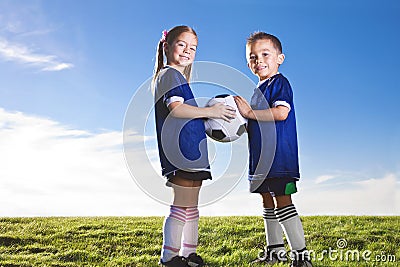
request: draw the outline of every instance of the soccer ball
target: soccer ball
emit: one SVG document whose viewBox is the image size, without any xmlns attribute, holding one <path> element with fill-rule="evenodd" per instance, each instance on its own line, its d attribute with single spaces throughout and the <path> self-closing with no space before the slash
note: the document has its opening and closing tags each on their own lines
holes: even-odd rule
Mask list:
<svg viewBox="0 0 400 267">
<path fill-rule="evenodd" d="M 227 122 L 222 119 L 207 119 L 205 122 L 205 126 L 207 135 L 213 139 L 220 142 L 230 142 L 236 140 L 246 131 L 246 127 L 247 119 L 243 118 L 239 112 L 236 104 L 234 99 L 232 95 L 225 94 L 223 95 L 219 95 L 209 100 L 206 106 L 212 106 L 218 103 L 223 103 L 236 109 L 236 117 L 229 122 Z"/>
</svg>

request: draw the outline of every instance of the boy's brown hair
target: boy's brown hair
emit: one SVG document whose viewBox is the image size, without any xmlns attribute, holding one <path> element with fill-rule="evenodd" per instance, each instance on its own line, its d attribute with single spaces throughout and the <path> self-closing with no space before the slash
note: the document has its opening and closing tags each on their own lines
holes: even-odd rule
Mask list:
<svg viewBox="0 0 400 267">
<path fill-rule="evenodd" d="M 279 54 L 282 54 L 282 45 L 279 39 L 275 36 L 274 35 L 263 32 L 253 32 L 247 39 L 246 47 L 254 43 L 259 40 L 269 40 L 273 43 L 274 47 L 278 50 Z"/>
</svg>

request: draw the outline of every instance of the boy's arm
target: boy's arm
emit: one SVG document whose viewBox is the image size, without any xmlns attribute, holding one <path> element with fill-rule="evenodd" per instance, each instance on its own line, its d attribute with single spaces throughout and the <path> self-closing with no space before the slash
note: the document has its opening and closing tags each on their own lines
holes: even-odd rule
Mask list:
<svg viewBox="0 0 400 267">
<path fill-rule="evenodd" d="M 260 121 L 281 121 L 286 120 L 287 117 L 289 113 L 289 108 L 285 106 L 279 105 L 276 107 L 274 107 L 262 110 L 253 110 L 247 101 L 243 97 L 239 96 L 235 96 L 235 101 L 242 116 L 248 119 L 250 119 Z"/>
</svg>

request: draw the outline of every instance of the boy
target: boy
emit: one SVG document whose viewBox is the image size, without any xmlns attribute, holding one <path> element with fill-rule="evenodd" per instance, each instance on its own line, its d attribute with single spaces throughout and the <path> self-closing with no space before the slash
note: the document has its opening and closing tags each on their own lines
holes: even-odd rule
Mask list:
<svg viewBox="0 0 400 267">
<path fill-rule="evenodd" d="M 286 253 L 283 240 L 283 231 L 284 231 L 291 249 L 292 261 L 290 266 L 295 267 L 312 266 L 306 246 L 303 228 L 300 218 L 291 199 L 291 194 L 297 192 L 296 183 L 300 177 L 298 163 L 297 135 L 292 90 L 288 80 L 277 71 L 285 59 L 279 39 L 273 35 L 262 32 L 256 32 L 247 39 L 246 50 L 247 65 L 250 69 L 259 79 L 258 87 L 254 92 L 250 104 L 243 98 L 239 96 L 235 98 L 239 110 L 243 117 L 248 118 L 249 157 L 249 169 L 250 191 L 254 193 L 260 193 L 263 200 L 263 215 L 267 245 L 264 257 L 259 257 L 255 262 L 267 263 L 271 265 L 280 262 L 287 262 Z"/>
</svg>

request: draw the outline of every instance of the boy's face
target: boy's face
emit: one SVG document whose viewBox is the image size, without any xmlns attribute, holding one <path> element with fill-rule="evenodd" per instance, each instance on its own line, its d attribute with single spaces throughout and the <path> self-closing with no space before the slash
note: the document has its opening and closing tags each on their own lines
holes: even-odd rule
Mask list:
<svg viewBox="0 0 400 267">
<path fill-rule="evenodd" d="M 258 76 L 260 81 L 270 78 L 278 72 L 279 65 L 283 63 L 285 56 L 278 51 L 273 44 L 271 40 L 265 39 L 261 39 L 251 44 L 246 46 L 246 52 L 247 64 L 250 69 L 254 74 Z"/>
</svg>

